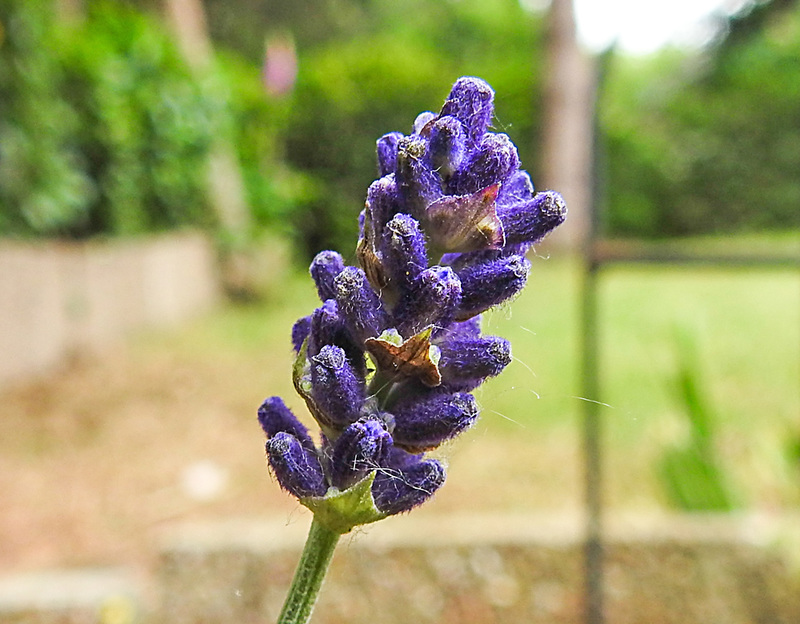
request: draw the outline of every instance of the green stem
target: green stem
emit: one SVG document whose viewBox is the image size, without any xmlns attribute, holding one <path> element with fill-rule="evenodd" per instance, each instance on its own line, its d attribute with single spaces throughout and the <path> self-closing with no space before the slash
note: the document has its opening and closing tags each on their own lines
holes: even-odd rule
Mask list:
<svg viewBox="0 0 800 624">
<path fill-rule="evenodd" d="M 306 624 L 309 620 L 340 535 L 322 525 L 315 516 L 291 586 L 277 624 Z"/>
</svg>

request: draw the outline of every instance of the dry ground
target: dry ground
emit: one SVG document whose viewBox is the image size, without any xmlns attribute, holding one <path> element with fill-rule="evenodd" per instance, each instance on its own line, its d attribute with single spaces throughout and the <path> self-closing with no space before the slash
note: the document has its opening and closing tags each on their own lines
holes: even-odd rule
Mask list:
<svg viewBox="0 0 800 624">
<path fill-rule="evenodd" d="M 159 347 L 157 335 L 143 341 L 70 364 L 47 377 L 0 392 L 0 573 L 55 566 L 110 564 L 148 565 L 156 551 L 159 533 L 183 521 L 241 516 L 268 515 L 290 519 L 299 506 L 280 490 L 265 468 L 262 436 L 255 419 L 256 408 L 267 392 L 290 396 L 286 353 L 240 358 L 227 356 L 196 358 L 194 351 Z M 545 434 L 495 435 L 491 430 L 491 414 L 483 422 L 444 452 L 450 467 L 450 479 L 432 504 L 414 513 L 490 509 L 579 509 L 580 495 L 576 433 L 569 429 Z M 193 468 L 210 488 L 193 496 L 186 481 Z M 222 477 L 220 487 L 214 492 L 214 477 Z"/>
</svg>

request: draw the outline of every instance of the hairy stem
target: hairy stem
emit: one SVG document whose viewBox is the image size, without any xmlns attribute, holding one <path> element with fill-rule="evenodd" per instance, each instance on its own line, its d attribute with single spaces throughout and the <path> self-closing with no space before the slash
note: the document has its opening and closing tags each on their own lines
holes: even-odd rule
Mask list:
<svg viewBox="0 0 800 624">
<path fill-rule="evenodd" d="M 320 590 L 340 535 L 322 525 L 315 517 L 312 522 L 308 537 L 292 583 L 277 624 L 305 624 L 309 621 Z"/>
</svg>

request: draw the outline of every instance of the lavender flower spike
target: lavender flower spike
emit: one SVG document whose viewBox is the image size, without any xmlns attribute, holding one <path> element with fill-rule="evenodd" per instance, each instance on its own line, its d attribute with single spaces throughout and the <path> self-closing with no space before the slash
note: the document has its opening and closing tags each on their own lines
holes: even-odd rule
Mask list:
<svg viewBox="0 0 800 624">
<path fill-rule="evenodd" d="M 393 131 L 377 140 L 378 179 L 369 187 L 356 248 L 357 266 L 347 266 L 341 254 L 331 251 L 320 252 L 309 267 L 322 305 L 298 321 L 291 332 L 296 358 L 293 373 L 294 384 L 321 430 L 319 444 L 279 398 L 267 399 L 259 410 L 259 421 L 268 439 L 266 449 L 270 468 L 281 486 L 314 512 L 316 523 L 337 535 L 386 516 L 406 512 L 429 499 L 445 481 L 445 468 L 430 452 L 467 430 L 478 418 L 478 406 L 471 392 L 487 378 L 499 374 L 511 361 L 509 343 L 502 338 L 480 335 L 480 314 L 514 297 L 525 285 L 531 265 L 524 253 L 566 219 L 564 200 L 553 191 L 536 192 L 528 174 L 521 169 L 517 150 L 508 135 L 490 132 L 494 111 L 494 91 L 479 78 L 467 77 L 457 80 L 440 111 L 422 113 L 413 121 L 408 135 Z"/>
</svg>

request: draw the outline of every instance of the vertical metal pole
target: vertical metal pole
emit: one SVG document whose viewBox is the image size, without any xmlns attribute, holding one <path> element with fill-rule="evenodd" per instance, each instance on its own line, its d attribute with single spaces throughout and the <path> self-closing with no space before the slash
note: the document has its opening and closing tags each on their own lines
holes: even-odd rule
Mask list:
<svg viewBox="0 0 800 624">
<path fill-rule="evenodd" d="M 598 362 L 599 344 L 597 314 L 597 298 L 599 265 L 588 257 L 584 269 L 584 280 L 582 292 L 582 395 L 584 399 L 583 429 L 584 476 L 586 523 L 584 559 L 585 624 L 604 624 L 603 594 L 602 492 L 601 417 L 597 401 L 599 397 Z"/>
<path fill-rule="evenodd" d="M 585 624 L 603 624 L 605 619 L 604 610 L 603 546 L 602 525 L 602 430 L 601 426 L 599 370 L 598 291 L 601 261 L 594 250 L 600 228 L 601 207 L 605 200 L 606 173 L 602 135 L 598 118 L 599 101 L 614 52 L 613 45 L 598 57 L 596 64 L 596 76 L 593 127 L 591 217 L 583 251 L 582 326 L 581 344 L 582 348 L 582 388 L 583 406 L 584 500 L 586 517 L 584 558 Z"/>
</svg>

